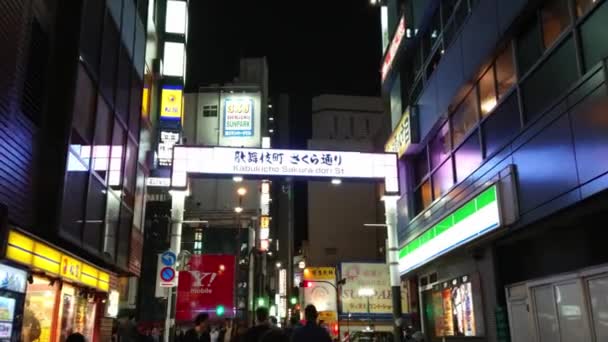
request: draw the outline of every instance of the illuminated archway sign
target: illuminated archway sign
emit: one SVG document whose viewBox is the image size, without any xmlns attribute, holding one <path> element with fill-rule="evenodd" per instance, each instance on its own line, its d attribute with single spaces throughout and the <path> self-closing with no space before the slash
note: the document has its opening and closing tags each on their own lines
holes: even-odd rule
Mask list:
<svg viewBox="0 0 608 342">
<path fill-rule="evenodd" d="M 385 182 L 385 194 L 399 194 L 399 187 L 397 165 L 397 155 L 393 153 L 369 153 L 334 151 L 294 150 L 214 147 L 186 146 L 174 146 L 171 188 L 186 188 L 188 175 L 204 174 L 211 175 L 246 175 L 262 177 L 280 176 L 293 177 L 357 179 L 367 179 Z"/>
</svg>

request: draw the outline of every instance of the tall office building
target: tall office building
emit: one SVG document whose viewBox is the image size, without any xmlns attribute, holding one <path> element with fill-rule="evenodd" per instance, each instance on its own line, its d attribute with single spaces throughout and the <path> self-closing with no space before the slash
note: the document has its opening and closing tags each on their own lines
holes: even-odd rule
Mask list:
<svg viewBox="0 0 608 342">
<path fill-rule="evenodd" d="M 53 341 L 64 339 L 69 332 L 78 331 L 95 341 L 110 340 L 112 320 L 121 306 L 126 307 L 135 301 L 135 284 L 141 270 L 142 239 L 145 181 L 150 165 L 145 157 L 149 147 L 148 137 L 154 126 L 142 102 L 144 90 L 150 84 L 146 74 L 146 26 L 149 22 L 149 7 L 155 2 L 126 0 L 60 2 L 9 0 L 0 3 L 0 33 L 5 51 L 1 56 L 0 115 L 0 206 L 4 207 L 0 259 L 1 279 L 0 301 L 4 307 L 0 333 L 0 339 Z"/>
<path fill-rule="evenodd" d="M 305 257 L 307 266 L 335 266 L 344 261 L 383 261 L 386 235 L 384 230 L 363 227 L 364 224 L 378 222 L 378 218 L 381 214 L 377 185 L 357 182 L 342 182 L 338 179 L 331 182 L 323 181 L 308 181 L 308 236 Z M 380 98 L 370 97 L 330 95 L 322 95 L 312 99 L 312 138 L 308 142 L 308 150 L 324 150 L 370 152 L 374 151 L 374 137 L 382 130 L 383 106 Z"/>
<path fill-rule="evenodd" d="M 386 15 L 383 30 L 390 33 L 382 67 L 382 92 L 390 104 L 393 132 L 385 148 L 400 155 L 402 198 L 398 201 L 400 250 L 399 266 L 403 281 L 409 280 L 411 295 L 420 298 L 422 329 L 432 340 L 454 336 L 456 340 L 475 336 L 485 341 L 510 341 L 605 340 L 608 332 L 601 318 L 606 311 L 608 249 L 602 244 L 606 237 L 604 222 L 608 167 L 601 156 L 608 148 L 608 132 L 606 86 L 606 44 L 602 41 L 608 18 L 608 2 L 587 0 L 490 1 L 452 0 L 446 1 L 390 0 L 378 2 Z"/>
</svg>

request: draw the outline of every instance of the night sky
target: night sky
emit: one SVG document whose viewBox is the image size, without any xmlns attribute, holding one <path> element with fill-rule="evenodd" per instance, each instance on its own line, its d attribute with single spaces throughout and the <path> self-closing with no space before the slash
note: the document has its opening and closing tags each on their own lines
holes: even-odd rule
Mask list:
<svg viewBox="0 0 608 342">
<path fill-rule="evenodd" d="M 187 88 L 194 91 L 201 84 L 228 82 L 237 75 L 239 57 L 267 56 L 270 70 L 270 86 L 273 94 L 284 92 L 292 94 L 313 95 L 323 93 L 362 95 L 379 95 L 379 71 L 381 55 L 380 39 L 379 10 L 370 6 L 368 0 L 313 0 L 309 1 L 277 0 L 190 0 L 190 17 L 188 43 L 188 57 Z"/>
</svg>

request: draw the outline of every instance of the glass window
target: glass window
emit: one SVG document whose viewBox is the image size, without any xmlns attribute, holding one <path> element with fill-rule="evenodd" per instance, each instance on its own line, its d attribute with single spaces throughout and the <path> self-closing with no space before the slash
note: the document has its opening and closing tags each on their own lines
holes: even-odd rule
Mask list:
<svg viewBox="0 0 608 342">
<path fill-rule="evenodd" d="M 354 138 L 355 136 L 355 122 L 354 117 L 351 116 L 349 119 L 350 121 L 350 132 L 351 138 Z"/>
<path fill-rule="evenodd" d="M 545 2 L 544 6 L 541 9 L 541 13 L 543 37 L 543 41 L 545 48 L 550 47 L 564 30 L 569 26 L 570 21 L 567 0 L 550 0 Z"/>
<path fill-rule="evenodd" d="M 516 80 L 516 75 L 512 55 L 512 49 L 511 44 L 500 54 L 496 60 L 495 65 L 497 82 L 498 90 L 498 97 L 500 98 L 515 84 Z"/>
<path fill-rule="evenodd" d="M 107 183 L 107 172 L 109 167 L 110 155 L 110 151 L 112 140 L 112 129 L 113 115 L 102 96 L 98 96 L 96 122 L 94 143 L 92 159 L 92 168 L 97 174 L 101 178 Z"/>
<path fill-rule="evenodd" d="M 540 35 L 540 29 L 537 18 L 535 16 L 527 25 L 522 33 L 517 38 L 517 60 L 519 68 L 519 72 L 520 76 L 524 75 L 540 57 L 542 53 L 542 43 Z"/>
<path fill-rule="evenodd" d="M 432 57 L 429 62 L 426 72 L 426 77 L 429 78 L 438 66 L 443 54 L 441 49 L 437 49 Z"/>
<path fill-rule="evenodd" d="M 588 282 L 593 324 L 595 328 L 595 332 L 597 341 L 608 341 L 608 277 L 601 277 L 603 278 L 593 279 Z"/>
<path fill-rule="evenodd" d="M 608 13 L 608 2 L 604 1 L 588 18 L 580 27 L 580 32 L 582 43 L 584 61 L 586 70 L 588 70 L 597 64 L 608 55 L 608 44 L 606 44 L 606 38 L 608 35 Z"/>
<path fill-rule="evenodd" d="M 436 170 L 432 177 L 434 198 L 436 199 L 441 197 L 443 195 L 453 186 L 454 182 L 453 171 L 451 159 L 449 159 Z"/>
<path fill-rule="evenodd" d="M 84 219 L 86 198 L 86 192 L 89 175 L 86 169 L 82 170 L 74 169 L 72 171 L 68 165 L 68 170 L 65 181 L 62 214 L 62 219 L 61 230 L 69 235 L 78 241 L 81 241 L 82 225 Z M 69 153 L 72 154 L 71 150 Z"/>
<path fill-rule="evenodd" d="M 209 105 L 207 106 L 203 106 L 203 117 L 217 117 L 218 112 L 218 108 L 217 105 Z"/>
<path fill-rule="evenodd" d="M 122 204 L 120 214 L 118 235 L 117 248 L 117 256 L 116 260 L 118 265 L 126 269 L 128 267 L 129 253 L 129 246 L 131 238 L 131 228 L 133 220 L 133 213 L 126 207 Z"/>
<path fill-rule="evenodd" d="M 125 47 L 121 44 L 119 56 L 118 75 L 116 90 L 116 97 L 115 112 L 122 118 L 125 123 L 128 123 L 129 112 L 129 93 L 131 85 L 130 79 L 131 71 L 131 63 Z"/>
<path fill-rule="evenodd" d="M 109 11 L 107 11 L 104 21 L 104 26 L 102 52 L 102 57 L 100 67 L 100 89 L 105 98 L 108 100 L 112 108 L 114 104 L 114 95 L 116 76 L 116 71 L 119 46 L 119 33 Z"/>
<path fill-rule="evenodd" d="M 580 17 L 587 13 L 589 9 L 593 7 L 593 5 L 598 1 L 596 0 L 575 0 L 577 17 Z"/>
<path fill-rule="evenodd" d="M 116 242 L 119 222 L 120 204 L 120 198 L 115 194 L 113 190 L 108 189 L 107 194 L 107 201 L 104 231 L 104 240 L 103 251 L 109 255 L 113 261 L 116 257 Z"/>
<path fill-rule="evenodd" d="M 455 153 L 455 165 L 457 182 L 462 182 L 466 178 L 474 171 L 478 168 L 482 161 L 482 156 L 479 139 L 477 131 L 469 137 Z"/>
<path fill-rule="evenodd" d="M 33 283 L 27 285 L 27 291 L 25 300 L 28 306 L 24 312 L 21 333 L 21 341 L 50 341 L 52 331 L 57 322 L 55 322 L 57 315 L 54 315 L 57 305 L 57 292 L 60 282 L 55 282 L 53 286 L 49 284 L 49 279 L 45 277 L 33 276 Z M 32 339 L 32 325 L 38 326 L 40 336 L 36 339 Z"/>
<path fill-rule="evenodd" d="M 139 140 L 140 125 L 142 114 L 141 110 L 142 100 L 142 93 L 143 85 L 136 71 L 132 69 L 130 102 L 129 109 L 129 130 L 132 136 L 137 140 Z"/>
<path fill-rule="evenodd" d="M 451 115 L 452 123 L 454 146 L 456 146 L 463 141 L 467 133 L 477 124 L 479 116 L 478 115 L 477 88 L 474 87 L 459 106 L 457 110 Z"/>
<path fill-rule="evenodd" d="M 100 55 L 100 50 L 101 30 L 103 26 L 104 2 L 96 0 L 85 0 L 83 4 L 81 23 L 80 46 L 80 52 L 84 62 L 97 78 L 98 74 L 97 69 L 99 65 Z"/>
<path fill-rule="evenodd" d="M 79 62 L 76 89 L 76 95 L 74 98 L 74 106 L 73 123 L 72 125 L 78 135 L 71 140 L 79 143 L 88 144 L 92 141 L 95 113 L 95 103 L 96 91 L 93 82 L 89 76 L 83 65 Z"/>
<path fill-rule="evenodd" d="M 415 205 L 417 214 L 422 211 L 430 205 L 432 201 L 432 191 L 430 181 L 426 180 L 415 192 L 415 197 L 416 201 Z"/>
<path fill-rule="evenodd" d="M 134 193 L 136 184 L 135 180 L 136 174 L 136 170 L 138 155 L 137 145 L 130 139 L 127 139 L 127 147 L 125 159 L 124 189 L 125 189 L 124 199 L 127 203 L 130 208 L 133 208 L 134 198 Z"/>
<path fill-rule="evenodd" d="M 516 93 L 512 93 L 494 112 L 490 118 L 483 123 L 483 136 L 485 144 L 486 157 L 495 153 L 507 143 L 520 129 L 520 113 Z"/>
<path fill-rule="evenodd" d="M 569 283 L 565 284 L 560 284 L 555 286 L 555 292 L 561 336 L 561 342 L 577 342 L 586 340 L 586 324 L 583 318 L 583 314 L 586 309 L 583 303 L 583 297 L 581 289 L 578 283 Z"/>
<path fill-rule="evenodd" d="M 440 129 L 432 140 L 429 144 L 431 163 L 431 168 L 434 169 L 440 164 L 448 157 L 451 150 L 451 142 L 450 135 L 449 124 L 447 121 Z"/>
<path fill-rule="evenodd" d="M 403 114 L 402 97 L 401 86 L 401 82 L 400 75 L 398 74 L 393 84 L 392 88 L 390 92 L 390 100 L 391 122 L 391 129 L 395 128 L 401 118 Z"/>
<path fill-rule="evenodd" d="M 419 154 L 415 156 L 414 162 L 415 180 L 415 184 L 419 184 L 429 171 L 428 166 L 428 162 L 427 151 L 425 147 Z"/>
<path fill-rule="evenodd" d="M 490 67 L 482 77 L 479 81 L 479 87 L 480 107 L 482 116 L 487 116 L 495 107 L 497 103 L 496 88 L 494 73 L 494 68 Z"/>
<path fill-rule="evenodd" d="M 576 63 L 576 53 L 573 40 L 570 38 L 563 43 L 536 71 L 525 80 L 521 87 L 526 119 L 529 121 L 543 112 L 546 108 L 555 99 L 567 90 L 570 85 L 578 78 L 578 69 Z"/>
<path fill-rule="evenodd" d="M 547 286 L 534 289 L 533 293 L 539 332 L 540 342 L 552 342 L 560 340 L 559 331 L 559 325 L 555 309 L 555 301 L 552 288 L 551 286 Z"/>
<path fill-rule="evenodd" d="M 106 187 L 95 177 L 91 177 L 89 187 L 87 198 L 87 207 L 86 220 L 84 225 L 83 242 L 89 248 L 96 252 L 100 250 L 101 246 L 102 236 L 105 214 L 105 209 Z"/>
<path fill-rule="evenodd" d="M 135 228 L 140 230 L 143 229 L 143 214 L 145 190 L 145 176 L 143 171 L 141 167 L 138 167 L 136 181 L 135 197 L 134 212 L 134 218 L 133 225 Z"/>
<path fill-rule="evenodd" d="M 114 122 L 114 126 L 110 160 L 109 185 L 112 186 L 120 186 L 122 183 L 122 173 L 123 157 L 126 152 L 125 145 L 125 130 L 121 124 L 116 120 Z"/>
</svg>

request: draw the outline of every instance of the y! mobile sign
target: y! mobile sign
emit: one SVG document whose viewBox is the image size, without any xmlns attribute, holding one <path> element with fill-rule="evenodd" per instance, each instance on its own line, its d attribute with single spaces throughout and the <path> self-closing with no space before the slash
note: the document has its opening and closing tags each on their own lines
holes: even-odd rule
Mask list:
<svg viewBox="0 0 608 342">
<path fill-rule="evenodd" d="M 400 21 L 394 36 L 386 54 L 383 62 L 381 71 L 381 75 L 382 83 L 385 79 L 392 66 L 395 57 L 397 53 L 402 41 L 406 31 L 405 24 L 405 19 L 403 16 Z"/>
<path fill-rule="evenodd" d="M 234 302 L 234 273 L 235 257 L 232 255 L 193 255 L 188 264 L 190 270 L 180 272 L 178 284 L 176 306 L 176 320 L 190 322 L 195 318 L 197 314 L 205 312 L 211 314 L 216 314 L 217 307 L 222 307 L 226 309 L 225 315 L 231 316 L 233 312 Z"/>
<path fill-rule="evenodd" d="M 314 177 L 371 179 L 384 180 L 387 193 L 399 193 L 396 153 L 370 153 L 331 151 L 293 150 L 238 148 L 175 146 L 174 151 L 174 158 L 172 180 L 172 187 L 186 187 L 188 174 L 245 175 L 268 176 L 291 176 Z"/>
<path fill-rule="evenodd" d="M 226 137 L 249 137 L 254 135 L 254 100 L 250 97 L 231 97 L 224 100 L 224 126 L 223 135 Z"/>
</svg>

